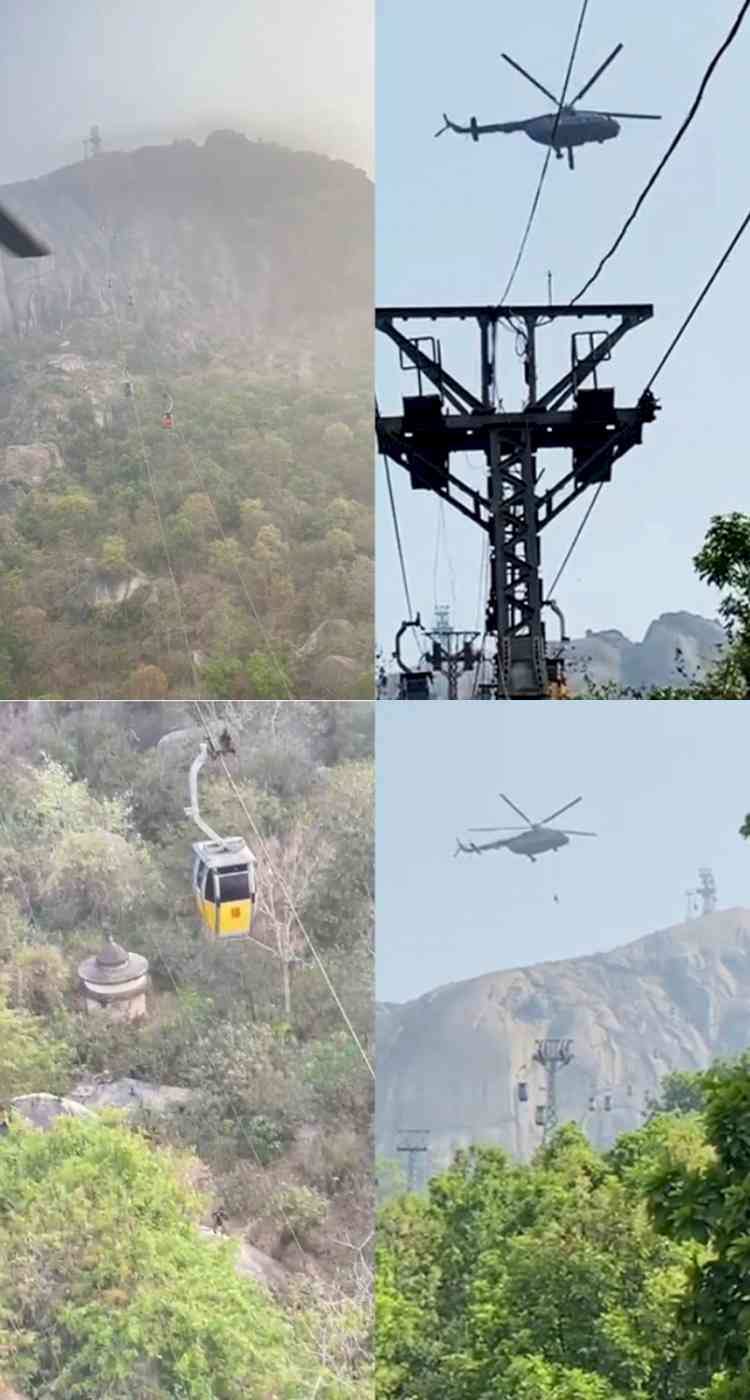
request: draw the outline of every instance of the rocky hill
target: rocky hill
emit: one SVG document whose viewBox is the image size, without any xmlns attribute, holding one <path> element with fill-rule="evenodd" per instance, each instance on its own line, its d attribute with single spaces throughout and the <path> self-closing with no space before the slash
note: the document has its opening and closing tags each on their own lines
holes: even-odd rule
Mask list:
<svg viewBox="0 0 750 1400">
<path fill-rule="evenodd" d="M 430 1128 L 430 1169 L 445 1165 L 457 1148 L 475 1141 L 500 1145 L 518 1157 L 527 1158 L 541 1140 L 533 1109 L 544 1099 L 542 1071 L 531 1063 L 537 1038 L 572 1037 L 575 1059 L 558 1077 L 559 1119 L 578 1121 L 597 1145 L 606 1146 L 619 1133 L 639 1125 L 645 1094 L 656 1096 L 662 1077 L 671 1070 L 703 1068 L 715 1057 L 739 1053 L 750 1044 L 750 909 L 734 907 L 663 930 L 606 953 L 491 974 L 440 988 L 404 1006 L 380 1006 L 378 1018 L 378 1153 L 394 1158 L 398 1129 Z M 529 1083 L 529 1103 L 518 1102 L 518 1079 Z M 612 1110 L 604 1111 L 604 1093 L 611 1094 Z M 597 1097 L 597 1107 L 589 1112 L 590 1095 Z"/>
<path fill-rule="evenodd" d="M 342 359 L 353 352 L 338 335 L 359 315 L 361 335 L 369 337 L 372 301 L 373 186 L 364 174 L 343 162 L 291 151 L 226 131 L 213 133 L 201 147 L 191 141 L 99 155 L 34 180 L 1 188 L 0 199 L 50 245 L 54 256 L 29 265 L 3 255 L 0 264 L 0 334 L 64 333 L 81 318 L 111 319 L 114 305 L 130 329 L 143 324 L 178 356 L 192 350 L 239 344 L 260 368 L 281 343 L 293 358 L 313 350 Z"/>
<path fill-rule="evenodd" d="M 373 188 L 365 174 L 344 163 L 223 132 L 205 140 L 105 154 L 0 191 L 0 201 L 48 243 L 54 255 L 29 264 L 0 254 L 0 698 L 40 695 L 174 698 L 193 692 L 232 698 L 357 698 L 371 695 L 373 535 L 371 432 Z"/>
<path fill-rule="evenodd" d="M 664 613 L 650 624 L 642 641 L 634 643 L 618 630 L 587 631 L 585 637 L 572 640 L 568 650 L 568 668 L 572 690 L 581 689 L 585 677 L 597 685 L 613 683 L 622 688 L 642 689 L 660 686 L 680 686 L 687 679 L 700 678 L 718 659 L 727 639 L 719 623 L 686 612 Z"/>
</svg>

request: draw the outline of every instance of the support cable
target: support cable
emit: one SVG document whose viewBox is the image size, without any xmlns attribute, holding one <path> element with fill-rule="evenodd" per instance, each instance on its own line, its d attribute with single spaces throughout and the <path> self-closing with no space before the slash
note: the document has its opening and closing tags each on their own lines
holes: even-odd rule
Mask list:
<svg viewBox="0 0 750 1400">
<path fill-rule="evenodd" d="M 314 959 L 330 993 L 371 1076 L 374 1080 L 374 1069 L 348 1014 L 302 921 L 286 881 L 272 861 L 266 842 L 250 812 L 227 764 L 224 754 L 220 752 L 219 760 L 229 785 L 248 823 L 265 858 L 267 866 L 278 883 L 286 899 L 291 913 Z M 205 733 L 209 734 L 207 722 L 198 703 L 194 703 Z"/>
<path fill-rule="evenodd" d="M 732 253 L 750 224 L 750 210 L 749 210 L 722 256 L 673 337 L 649 379 L 644 392 L 650 391 L 654 383 L 679 343 L 681 339 L 730 257 Z M 558 582 L 574 550 L 598 499 L 604 483 L 600 482 L 551 586 L 547 593 L 548 597 L 553 596 Z"/>
<path fill-rule="evenodd" d="M 520 265 L 539 203 L 553 149 L 554 143 L 570 80 L 589 0 L 583 0 L 570 58 L 548 149 L 545 157 L 536 191 L 526 226 L 512 271 L 499 301 L 499 305 L 503 305 L 510 292 Z"/>
<path fill-rule="evenodd" d="M 413 612 L 407 578 L 403 551 L 394 496 L 389 463 L 387 456 L 382 454 L 385 467 L 393 524 L 401 572 L 407 606 L 407 610 L 409 618 L 413 617 Z"/>
<path fill-rule="evenodd" d="M 750 7 L 750 0 L 744 1 L 726 38 L 712 59 L 705 72 L 697 94 L 685 118 L 662 159 L 638 198 L 632 211 L 613 244 L 601 260 L 595 271 L 570 303 L 572 305 L 586 293 L 599 276 L 607 262 L 612 258 L 638 214 L 647 196 L 695 117 L 712 76 L 722 57 L 732 44 Z"/>
<path fill-rule="evenodd" d="M 646 389 L 650 390 L 656 379 L 667 362 L 718 276 L 723 269 L 736 246 L 750 223 L 750 209 L 715 268 L 666 350 L 649 380 Z"/>
<path fill-rule="evenodd" d="M 265 644 L 267 652 L 275 666 L 286 693 L 286 697 L 291 700 L 295 698 L 291 691 L 285 672 L 271 645 L 268 634 L 261 620 L 250 593 L 245 579 L 230 547 L 229 555 L 247 603 Z M 225 545 L 229 546 L 230 542 L 214 502 L 208 489 L 204 475 L 199 469 L 191 446 L 181 429 L 177 427 L 176 435 L 190 459 L 194 472 L 199 478 Z"/>
</svg>

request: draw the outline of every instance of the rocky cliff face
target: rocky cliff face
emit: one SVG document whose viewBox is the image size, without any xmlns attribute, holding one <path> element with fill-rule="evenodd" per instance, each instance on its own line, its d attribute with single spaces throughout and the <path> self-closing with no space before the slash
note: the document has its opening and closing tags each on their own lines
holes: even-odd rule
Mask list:
<svg viewBox="0 0 750 1400">
<path fill-rule="evenodd" d="M 295 359 L 302 353 L 346 354 L 346 333 L 354 321 L 369 338 L 372 302 L 373 204 L 371 181 L 346 163 L 248 140 L 230 131 L 210 135 L 201 148 L 191 141 L 101 155 L 32 181 L 2 188 L 0 199 L 49 244 L 55 256 L 32 263 L 0 257 L 0 335 L 67 334 L 75 321 L 111 322 L 116 315 L 127 331 L 149 330 L 175 352 L 239 344 L 262 363 L 275 345 L 284 344 Z"/>
<path fill-rule="evenodd" d="M 531 1062 L 537 1039 L 572 1037 L 575 1059 L 558 1077 L 559 1120 L 577 1120 L 595 1144 L 605 1148 L 620 1132 L 639 1126 L 645 1094 L 656 1096 L 662 1077 L 672 1069 L 700 1069 L 718 1056 L 738 1054 L 750 1044 L 750 909 L 734 908 L 663 930 L 608 953 L 493 974 L 441 988 L 403 1006 L 381 1006 L 378 1018 L 378 1152 L 393 1158 L 399 1129 L 430 1128 L 430 1169 L 445 1166 L 456 1149 L 476 1141 L 498 1145 L 526 1159 L 540 1142 L 540 1131 L 534 1124 L 534 1106 L 544 1101 L 543 1072 Z M 529 1082 L 529 1103 L 518 1102 L 518 1079 Z M 612 1111 L 604 1110 L 604 1094 L 611 1094 Z M 590 1096 L 597 1098 L 597 1108 L 589 1110 Z"/>
<path fill-rule="evenodd" d="M 619 687 L 638 689 L 660 686 L 680 686 L 687 679 L 700 679 L 717 661 L 726 642 L 724 631 L 718 623 L 686 612 L 664 613 L 650 624 L 642 642 L 633 642 L 616 629 L 586 633 L 585 638 L 573 639 L 567 653 L 569 678 L 573 692 L 585 689 L 585 676 L 597 685 L 615 682 Z"/>
</svg>

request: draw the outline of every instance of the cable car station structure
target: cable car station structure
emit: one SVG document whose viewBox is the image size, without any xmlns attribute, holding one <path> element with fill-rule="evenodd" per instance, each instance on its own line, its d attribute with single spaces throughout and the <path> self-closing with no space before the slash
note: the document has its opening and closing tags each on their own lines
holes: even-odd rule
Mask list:
<svg viewBox="0 0 750 1400">
<path fill-rule="evenodd" d="M 643 424 L 654 421 L 658 405 L 648 390 L 634 407 L 615 406 L 615 389 L 599 386 L 598 369 L 626 333 L 653 317 L 653 305 L 572 305 L 387 307 L 376 310 L 376 328 L 398 348 L 401 369 L 416 371 L 418 394 L 403 397 L 401 416 L 383 416 L 376 407 L 377 449 L 410 474 L 412 489 L 433 492 L 489 535 L 490 585 L 486 608 L 486 634 L 495 641 L 494 682 L 485 688 L 484 699 L 542 699 L 564 690 L 559 653 L 548 655 L 542 613 L 553 601 L 544 597 L 540 567 L 540 533 L 593 484 L 610 481 L 614 463 L 642 441 Z M 443 365 L 441 343 L 435 336 L 407 337 L 399 323 L 474 321 L 479 332 L 479 387 L 472 391 Z M 546 390 L 539 387 L 537 369 L 537 333 L 540 327 L 563 318 L 618 320 L 609 331 L 575 331 L 571 336 L 570 369 Z M 497 393 L 496 344 L 500 322 L 523 337 L 527 403 L 522 412 L 505 413 Z M 452 456 L 458 452 L 483 452 L 487 463 L 487 490 L 475 490 L 452 471 Z M 543 490 L 539 490 L 538 451 L 563 448 L 571 452 L 569 471 Z"/>
</svg>

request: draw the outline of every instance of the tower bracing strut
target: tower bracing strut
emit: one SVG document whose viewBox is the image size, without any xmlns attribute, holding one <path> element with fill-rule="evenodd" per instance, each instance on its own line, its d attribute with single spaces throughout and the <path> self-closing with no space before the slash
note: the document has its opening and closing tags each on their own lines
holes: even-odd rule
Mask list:
<svg viewBox="0 0 750 1400">
<path fill-rule="evenodd" d="M 409 473 L 413 489 L 433 492 L 489 535 L 490 588 L 486 606 L 486 632 L 495 639 L 496 698 L 527 699 L 546 698 L 555 675 L 548 660 L 542 610 L 545 604 L 540 567 L 540 532 L 592 485 L 611 480 L 614 463 L 642 441 L 642 425 L 654 420 L 658 406 L 648 390 L 634 407 L 616 407 L 614 389 L 599 387 L 598 370 L 627 332 L 653 317 L 652 305 L 436 306 L 376 309 L 376 328 L 398 348 L 402 368 L 416 371 L 418 394 L 403 397 L 401 416 L 375 415 L 378 449 Z M 432 336 L 409 339 L 398 326 L 407 322 L 472 321 L 479 328 L 479 388 L 474 392 L 444 367 L 441 342 Z M 615 329 L 572 334 L 570 370 L 543 392 L 538 388 L 537 335 L 539 328 L 562 318 L 619 319 Z M 506 413 L 497 395 L 495 345 L 500 322 L 522 337 L 527 400 L 522 412 Z M 454 453 L 482 452 L 487 465 L 486 491 L 475 489 L 450 470 Z M 572 452 L 569 471 L 541 490 L 537 453 L 564 448 Z"/>
</svg>

